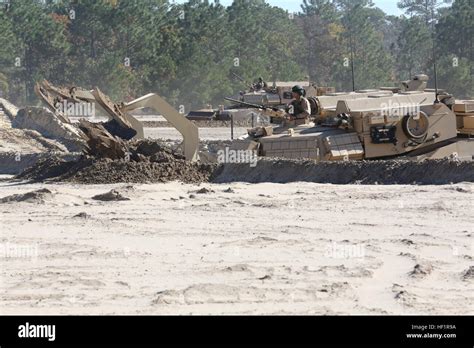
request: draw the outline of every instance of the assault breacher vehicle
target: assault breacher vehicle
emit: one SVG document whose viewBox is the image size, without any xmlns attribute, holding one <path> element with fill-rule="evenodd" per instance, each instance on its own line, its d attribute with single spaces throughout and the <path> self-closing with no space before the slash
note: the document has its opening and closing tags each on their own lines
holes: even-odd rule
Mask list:
<svg viewBox="0 0 474 348">
<path fill-rule="evenodd" d="M 324 95 L 330 92 L 334 92 L 334 88 L 330 87 L 318 87 L 307 81 L 286 82 L 276 81 L 273 85 L 263 89 L 244 92 L 238 98 L 234 96 L 234 98 L 246 103 L 260 104 L 269 107 L 277 107 L 284 108 L 292 99 L 291 88 L 295 85 L 301 85 L 305 90 L 308 98 Z M 237 103 L 230 107 L 235 108 L 239 108 L 246 107 Z"/>
<path fill-rule="evenodd" d="M 232 105 L 226 108 L 226 110 L 220 112 L 220 119 L 226 119 L 230 118 L 230 114 L 233 114 L 235 119 L 245 118 L 250 112 L 255 112 L 254 109 L 247 107 L 246 104 L 262 105 L 266 108 L 280 109 L 284 110 L 287 104 L 291 102 L 292 98 L 291 88 L 295 85 L 300 85 L 305 89 L 306 95 L 310 103 L 314 103 L 317 96 L 321 96 L 330 93 L 334 93 L 335 89 L 332 87 L 319 87 L 312 83 L 307 81 L 275 81 L 272 86 L 258 90 L 251 90 L 244 92 L 237 96 L 226 98 L 226 100 L 231 101 Z"/>
<path fill-rule="evenodd" d="M 307 97 L 313 105 L 315 102 L 315 97 L 324 95 L 328 93 L 334 93 L 334 87 L 319 87 L 308 81 L 275 81 L 272 85 L 265 88 L 257 89 L 253 87 L 236 95 L 225 99 L 232 102 L 230 106 L 224 107 L 222 106 L 218 109 L 209 108 L 192 111 L 188 113 L 187 118 L 193 120 L 230 120 L 231 116 L 235 120 L 249 120 L 255 112 L 254 108 L 248 107 L 244 104 L 256 104 L 268 108 L 275 108 L 283 110 L 292 99 L 291 88 L 295 85 L 300 85 L 305 89 Z"/>
<path fill-rule="evenodd" d="M 457 101 L 450 95 L 443 91 L 426 89 L 428 77 L 424 75 L 417 75 L 412 80 L 403 82 L 399 88 L 384 88 L 346 93 L 337 93 L 316 97 L 312 107 L 312 119 L 306 120 L 301 125 L 285 119 L 285 113 L 275 109 L 260 107 L 261 112 L 280 122 L 278 127 L 262 127 L 250 130 L 245 144 L 240 143 L 239 147 L 258 151 L 259 155 L 264 156 L 288 158 L 306 158 L 321 160 L 376 159 L 405 155 L 426 158 L 439 158 L 450 156 L 472 161 L 474 153 L 474 142 L 469 137 L 474 134 L 474 100 L 466 101 Z M 246 106 L 258 108 L 254 103 Z"/>
</svg>

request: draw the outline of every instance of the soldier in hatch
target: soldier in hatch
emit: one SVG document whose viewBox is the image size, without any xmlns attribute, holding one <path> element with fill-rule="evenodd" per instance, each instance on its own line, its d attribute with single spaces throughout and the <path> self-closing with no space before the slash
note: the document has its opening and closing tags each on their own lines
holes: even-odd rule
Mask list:
<svg viewBox="0 0 474 348">
<path fill-rule="evenodd" d="M 309 101 L 305 97 L 306 92 L 303 87 L 297 85 L 292 88 L 292 94 L 293 100 L 287 107 L 287 111 L 289 115 L 288 120 L 290 125 L 292 123 L 295 125 L 305 124 L 309 118 L 311 114 L 311 107 Z"/>
<path fill-rule="evenodd" d="M 253 84 L 251 90 L 255 91 L 259 91 L 263 89 L 267 89 L 268 87 L 267 83 L 264 81 L 262 77 L 259 77 L 257 82 Z"/>
</svg>

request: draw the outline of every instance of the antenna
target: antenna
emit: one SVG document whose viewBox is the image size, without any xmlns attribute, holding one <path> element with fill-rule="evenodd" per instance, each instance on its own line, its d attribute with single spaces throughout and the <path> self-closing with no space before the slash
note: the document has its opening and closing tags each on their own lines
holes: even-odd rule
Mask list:
<svg viewBox="0 0 474 348">
<path fill-rule="evenodd" d="M 435 99 L 434 103 L 436 104 L 440 102 L 438 98 L 438 93 L 437 72 L 437 67 L 436 52 L 435 39 L 436 37 L 435 32 L 436 28 L 435 30 L 434 8 L 433 7 L 431 12 L 432 28 L 432 43 L 433 53 L 432 51 L 433 59 L 433 71 L 434 75 L 435 93 Z"/>
<path fill-rule="evenodd" d="M 354 67 L 353 50 L 353 45 L 352 32 L 351 30 L 350 37 L 350 43 L 351 63 L 351 67 L 352 85 L 352 90 L 355 91 L 355 84 Z"/>
<path fill-rule="evenodd" d="M 350 14 L 349 18 L 350 24 L 349 23 L 350 39 L 350 44 L 351 64 L 351 68 L 352 86 L 352 90 L 355 91 L 355 82 L 354 63 L 354 56 L 353 37 L 353 33 L 352 26 L 353 24 L 352 17 Z M 356 10 L 361 5 L 357 4 L 352 8 L 352 12 Z"/>
</svg>

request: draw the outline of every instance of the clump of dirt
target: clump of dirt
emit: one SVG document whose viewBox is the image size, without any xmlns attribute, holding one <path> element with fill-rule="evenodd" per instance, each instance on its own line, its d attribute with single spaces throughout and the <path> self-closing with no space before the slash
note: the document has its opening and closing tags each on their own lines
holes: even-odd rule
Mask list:
<svg viewBox="0 0 474 348">
<path fill-rule="evenodd" d="M 18 202 L 37 203 L 42 203 L 53 198 L 53 194 L 50 190 L 46 189 L 40 189 L 35 191 L 31 191 L 24 194 L 16 194 L 4 197 L 0 199 L 0 203 Z"/>
<path fill-rule="evenodd" d="M 66 181 L 85 184 L 104 184 L 125 182 L 132 183 L 151 183 L 155 182 L 180 181 L 187 183 L 193 183 L 208 182 L 215 169 L 215 165 L 194 163 L 186 161 L 183 155 L 175 152 L 162 143 L 149 140 L 144 140 L 130 143 L 129 148 L 130 155 L 126 158 L 117 160 L 105 159 L 98 159 L 84 155 L 75 161 L 66 161 L 57 157 L 53 157 L 39 161 L 36 165 L 22 172 L 17 178 L 34 181 Z"/>
<path fill-rule="evenodd" d="M 130 198 L 124 196 L 119 192 L 116 190 L 112 190 L 106 193 L 93 196 L 92 199 L 102 201 L 121 201 L 130 200 Z"/>
<path fill-rule="evenodd" d="M 446 159 L 438 160 L 425 160 L 420 162 L 409 160 L 389 160 L 357 161 L 317 162 L 309 160 L 302 160 L 259 158 L 257 165 L 253 167 L 245 163 L 225 164 L 215 173 L 214 182 L 221 183 L 238 181 L 254 183 L 265 182 L 285 183 L 302 181 L 307 182 L 342 184 L 446 184 L 464 182 L 474 182 L 474 162 L 465 162 Z"/>
<path fill-rule="evenodd" d="M 91 216 L 85 212 L 81 212 L 73 216 L 73 218 L 90 219 L 91 217 Z"/>
<path fill-rule="evenodd" d="M 202 194 L 213 193 L 214 191 L 210 189 L 204 187 L 195 192 L 198 194 Z"/>
<path fill-rule="evenodd" d="M 409 274 L 411 277 L 420 278 L 426 277 L 427 275 L 431 274 L 431 273 L 433 269 L 432 265 L 428 263 L 424 263 L 422 264 L 416 264 L 414 267 L 413 272 L 412 270 Z"/>
<path fill-rule="evenodd" d="M 468 280 L 474 280 L 474 266 L 470 266 L 464 273 L 463 275 L 463 279 Z"/>
</svg>

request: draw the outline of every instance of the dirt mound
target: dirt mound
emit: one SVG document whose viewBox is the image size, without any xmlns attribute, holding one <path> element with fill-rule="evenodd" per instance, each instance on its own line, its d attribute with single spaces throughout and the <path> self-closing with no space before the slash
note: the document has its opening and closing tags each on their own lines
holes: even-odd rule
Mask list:
<svg viewBox="0 0 474 348">
<path fill-rule="evenodd" d="M 106 193 L 93 196 L 92 199 L 102 201 L 121 201 L 130 200 L 130 198 L 124 196 L 119 192 L 116 190 L 112 190 Z"/>
<path fill-rule="evenodd" d="M 9 196 L 0 199 L 0 203 L 18 202 L 39 203 L 43 203 L 47 200 L 53 199 L 53 194 L 50 190 L 46 189 L 39 189 L 39 190 L 28 192 L 24 194 L 16 194 Z"/>
<path fill-rule="evenodd" d="M 252 167 L 248 164 L 243 163 L 237 164 L 226 164 L 220 167 L 214 175 L 213 182 L 222 183 L 238 181 L 251 183 L 266 182 L 284 183 L 301 181 L 306 182 L 341 184 L 445 184 L 463 182 L 474 182 L 474 162 L 461 162 L 453 160 L 426 160 L 419 162 L 405 160 L 321 162 L 317 163 L 309 160 L 267 159 L 259 159 L 256 167 Z"/>
<path fill-rule="evenodd" d="M 0 139 L 2 140 L 0 146 L 0 153 L 12 152 L 17 153 L 36 153 L 52 151 L 67 153 L 68 151 L 64 145 L 57 140 L 45 138 L 38 132 L 33 130 L 28 129 L 0 128 Z"/>
<path fill-rule="evenodd" d="M 211 163 L 215 153 L 228 143 L 219 141 L 201 143 L 201 160 L 207 160 L 203 154 L 207 154 L 209 164 L 187 162 L 176 144 L 147 139 L 127 142 L 126 146 L 127 156 L 116 160 L 83 156 L 74 160 L 57 157 L 50 157 L 39 161 L 33 166 L 22 173 L 16 178 L 37 181 L 49 180 L 58 181 L 67 181 L 88 184 L 165 182 L 177 180 L 187 183 L 211 182 L 222 183 L 239 181 L 253 183 L 266 182 L 285 183 L 297 181 L 338 184 L 446 184 L 462 182 L 474 182 L 474 162 L 466 162 L 450 159 L 417 161 L 404 159 L 364 161 L 317 162 L 310 160 L 300 160 L 265 158 L 259 158 L 257 165 L 253 167 L 246 163 L 216 165 Z"/>
<path fill-rule="evenodd" d="M 14 119 L 16 117 L 19 110 L 15 105 L 11 103 L 7 100 L 2 98 L 0 98 L 0 109 L 1 107 L 8 118 L 10 120 Z"/>
<path fill-rule="evenodd" d="M 39 161 L 36 165 L 24 171 L 16 178 L 37 181 L 49 180 L 56 181 L 66 181 L 87 184 L 102 184 L 126 182 L 134 183 L 163 182 L 178 180 L 187 183 L 196 183 L 208 181 L 216 166 L 193 163 L 186 161 L 182 155 L 174 152 L 161 143 L 149 140 L 130 143 L 130 154 L 128 158 L 116 160 L 100 159 L 84 156 L 75 161 L 68 161 L 55 157 Z"/>
<path fill-rule="evenodd" d="M 208 181 L 213 170 L 211 166 L 204 166 L 187 162 L 184 160 L 178 160 L 171 162 L 160 163 L 143 161 L 139 162 L 119 160 L 120 161 L 98 161 L 76 173 L 68 179 L 72 181 L 80 183 L 93 184 L 98 183 L 103 184 L 121 182 L 143 183 L 150 182 L 164 182 L 177 180 L 187 183 L 196 183 Z"/>
<path fill-rule="evenodd" d="M 50 157 L 39 159 L 34 166 L 28 168 L 21 173 L 16 178 L 24 180 L 41 181 L 54 178 L 58 178 L 58 180 L 62 177 L 66 178 L 72 175 L 74 170 L 79 170 L 93 163 L 91 158 L 80 157 L 79 160 L 69 161 L 57 156 L 50 156 Z"/>
<path fill-rule="evenodd" d="M 41 158 L 49 157 L 53 153 L 59 156 L 69 156 L 69 160 L 74 156 L 61 141 L 61 139 L 44 137 L 38 130 L 35 130 L 35 121 L 28 119 L 27 109 L 19 109 L 4 99 L 0 99 L 0 174 L 17 174 L 36 163 Z M 31 115 L 40 115 L 44 116 L 53 115 L 42 109 L 33 107 Z M 27 128 L 12 128 L 12 125 L 17 127 L 28 126 Z"/>
<path fill-rule="evenodd" d="M 12 126 L 15 128 L 36 130 L 43 136 L 50 139 L 54 139 L 59 141 L 66 146 L 69 151 L 80 151 L 84 149 L 85 143 L 82 138 L 78 129 L 71 125 L 60 121 L 57 116 L 47 109 L 35 107 L 27 107 L 19 110 L 17 116 L 13 119 Z"/>
</svg>

